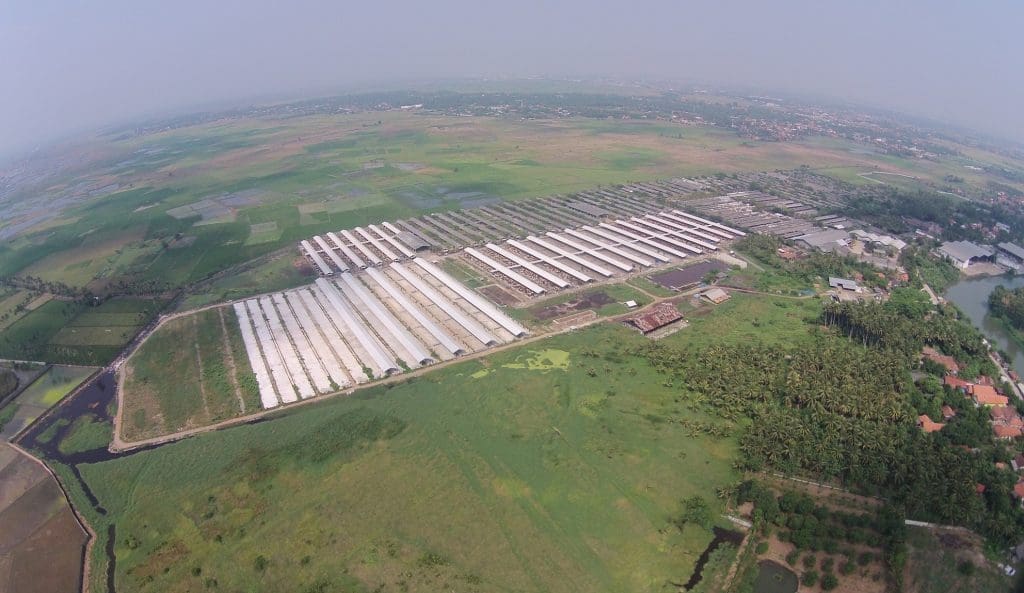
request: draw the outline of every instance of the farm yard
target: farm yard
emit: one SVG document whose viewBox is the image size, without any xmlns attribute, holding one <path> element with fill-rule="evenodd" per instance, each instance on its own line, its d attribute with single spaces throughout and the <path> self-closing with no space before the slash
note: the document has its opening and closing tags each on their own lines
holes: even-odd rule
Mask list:
<svg viewBox="0 0 1024 593">
<path fill-rule="evenodd" d="M 664 202 L 693 192 L 694 184 L 687 180 L 670 180 L 651 183 L 636 183 L 617 188 L 497 205 L 490 205 L 374 225 L 318 235 L 299 243 L 315 269 L 324 276 L 416 256 L 417 251 L 457 253 L 456 259 L 445 264 L 458 270 L 479 270 L 482 274 L 465 273 L 495 283 L 482 291 L 502 304 L 515 305 L 532 298 L 682 260 L 716 253 L 720 246 L 746 233 L 676 209 L 664 209 Z"/>
<path fill-rule="evenodd" d="M 237 302 L 231 307 L 218 307 L 171 319 L 149 337 L 127 362 L 121 392 L 123 437 L 132 441 L 208 425 L 225 419 L 340 390 L 397 373 L 512 341 L 526 334 L 526 329 L 436 266 L 420 258 L 408 263 L 322 278 L 306 287 Z"/>
</svg>

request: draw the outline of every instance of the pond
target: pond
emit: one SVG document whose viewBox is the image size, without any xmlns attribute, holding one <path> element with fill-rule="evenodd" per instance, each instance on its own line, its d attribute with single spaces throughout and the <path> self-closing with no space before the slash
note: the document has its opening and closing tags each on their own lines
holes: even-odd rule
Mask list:
<svg viewBox="0 0 1024 593">
<path fill-rule="evenodd" d="M 1009 333 L 1001 320 L 992 318 L 988 313 L 987 301 L 989 296 L 996 286 L 1001 284 L 1010 289 L 1024 286 L 1024 276 L 994 276 L 996 277 L 965 278 L 947 289 L 944 295 L 946 299 L 955 304 L 968 316 L 973 324 L 980 329 L 994 346 L 1008 354 L 1013 368 L 1018 374 L 1024 374 L 1024 349 Z"/>
<path fill-rule="evenodd" d="M 754 593 L 796 593 L 798 589 L 798 579 L 795 573 L 783 565 L 773 561 L 767 560 L 759 562 L 759 571 L 754 584 Z"/>
</svg>

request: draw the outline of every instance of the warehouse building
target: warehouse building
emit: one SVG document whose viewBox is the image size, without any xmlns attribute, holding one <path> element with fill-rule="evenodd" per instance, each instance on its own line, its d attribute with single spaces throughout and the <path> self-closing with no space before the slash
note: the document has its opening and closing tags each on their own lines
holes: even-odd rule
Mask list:
<svg viewBox="0 0 1024 593">
<path fill-rule="evenodd" d="M 985 246 L 981 246 L 968 241 L 945 242 L 938 250 L 939 255 L 947 258 L 957 267 L 961 269 L 965 269 L 972 263 L 983 261 L 991 260 L 994 254 L 990 247 Z"/>
</svg>

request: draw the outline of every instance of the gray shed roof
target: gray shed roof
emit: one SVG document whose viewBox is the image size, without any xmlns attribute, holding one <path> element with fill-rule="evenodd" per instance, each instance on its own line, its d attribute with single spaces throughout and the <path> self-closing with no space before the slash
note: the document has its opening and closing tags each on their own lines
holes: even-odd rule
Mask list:
<svg viewBox="0 0 1024 593">
<path fill-rule="evenodd" d="M 1024 249 L 1017 245 L 1013 243 L 1007 242 L 1002 243 L 998 244 L 999 249 L 1019 259 L 1024 260 Z"/>
<path fill-rule="evenodd" d="M 829 286 L 833 288 L 842 288 L 846 290 L 856 291 L 859 287 L 855 280 L 835 277 L 829 277 Z"/>
<path fill-rule="evenodd" d="M 968 262 L 972 259 L 980 257 L 987 257 L 992 255 L 991 251 L 988 247 L 980 246 L 968 241 L 945 242 L 940 248 L 940 252 L 953 259 L 964 262 Z"/>
<path fill-rule="evenodd" d="M 827 229 L 809 233 L 796 237 L 796 239 L 804 242 L 810 246 L 817 248 L 821 248 L 833 244 L 841 243 L 846 244 L 850 239 L 850 232 L 840 229 Z"/>
</svg>

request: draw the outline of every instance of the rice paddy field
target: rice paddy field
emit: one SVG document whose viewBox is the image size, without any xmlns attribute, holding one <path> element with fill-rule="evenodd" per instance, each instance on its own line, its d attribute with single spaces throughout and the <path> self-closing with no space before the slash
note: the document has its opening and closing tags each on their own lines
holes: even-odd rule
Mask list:
<svg viewBox="0 0 1024 593">
<path fill-rule="evenodd" d="M 282 120 L 251 119 L 198 125 L 134 138 L 102 141 L 103 150 L 125 158 L 51 189 L 67 192 L 77 184 L 105 185 L 110 190 L 77 202 L 54 198 L 62 216 L 46 219 L 5 244 L 0 254 L 0 275 L 23 274 L 101 292 L 125 285 L 147 288 L 174 288 L 188 285 L 318 233 L 432 211 L 576 191 L 603 185 L 675 176 L 812 167 L 865 181 L 856 172 L 887 169 L 932 179 L 950 170 L 880 155 L 832 138 L 767 144 L 743 139 L 731 131 L 708 127 L 684 127 L 663 122 L 572 119 L 522 121 L 483 117 L 464 118 L 395 111 L 350 115 L 298 117 Z"/>
<path fill-rule="evenodd" d="M 140 298 L 120 297 L 110 299 L 95 307 L 86 306 L 80 302 L 56 299 L 49 300 L 20 317 L 17 321 L 0 331 L 0 357 L 37 360 L 66 364 L 99 365 L 110 361 L 165 304 L 160 298 Z"/>
<path fill-rule="evenodd" d="M 82 557 L 87 536 L 66 501 L 57 483 L 41 464 L 24 455 L 3 441 L 0 445 L 0 474 L 3 478 L 3 487 L 0 491 L 0 557 L 0 593 L 14 593 L 38 591 L 74 591 L 79 589 Z"/>
<path fill-rule="evenodd" d="M 53 365 L 32 383 L 13 400 L 0 409 L 0 416 L 4 421 L 0 427 L 0 439 L 8 440 L 31 423 L 50 407 L 58 403 L 76 387 L 97 369 L 89 367 L 78 367 Z"/>
</svg>

